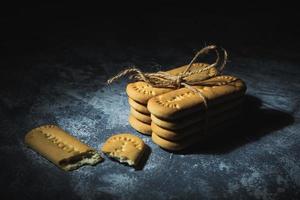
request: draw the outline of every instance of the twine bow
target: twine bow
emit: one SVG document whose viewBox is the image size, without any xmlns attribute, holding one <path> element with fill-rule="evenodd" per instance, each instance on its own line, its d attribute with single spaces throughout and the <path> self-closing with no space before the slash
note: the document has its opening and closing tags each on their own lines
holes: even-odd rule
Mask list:
<svg viewBox="0 0 300 200">
<path fill-rule="evenodd" d="M 128 78 L 138 81 L 143 81 L 149 84 L 154 87 L 165 88 L 174 88 L 174 89 L 182 87 L 182 86 L 187 88 L 198 94 L 203 100 L 205 106 L 207 109 L 207 101 L 205 96 L 198 90 L 191 86 L 196 85 L 201 85 L 206 80 L 212 76 L 207 76 L 201 77 L 203 76 L 196 77 L 192 79 L 187 78 L 195 74 L 199 74 L 212 68 L 217 66 L 220 62 L 220 52 L 223 51 L 223 61 L 220 66 L 217 70 L 216 76 L 221 74 L 226 64 L 228 55 L 225 49 L 219 48 L 215 45 L 211 45 L 206 47 L 205 47 L 196 53 L 194 57 L 187 66 L 183 72 L 177 75 L 173 75 L 166 72 L 160 71 L 153 73 L 144 73 L 139 69 L 135 67 L 131 67 L 124 70 L 117 74 L 107 81 L 107 84 L 110 84 L 120 78 L 129 74 L 133 74 Z M 217 57 L 214 63 L 207 66 L 196 67 L 192 70 L 190 70 L 194 63 L 195 63 L 196 59 L 203 55 L 207 54 L 212 51 L 216 52 Z"/>
</svg>

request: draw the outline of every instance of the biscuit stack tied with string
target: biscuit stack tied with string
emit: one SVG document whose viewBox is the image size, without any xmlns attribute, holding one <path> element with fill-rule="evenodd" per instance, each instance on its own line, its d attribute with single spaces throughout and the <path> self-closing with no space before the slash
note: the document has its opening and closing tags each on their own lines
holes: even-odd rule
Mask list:
<svg viewBox="0 0 300 200">
<path fill-rule="evenodd" d="M 151 123 L 151 116 L 147 106 L 148 101 L 152 98 L 158 95 L 164 94 L 174 90 L 174 88 L 159 88 L 151 86 L 150 84 L 142 81 L 137 81 L 139 82 L 129 83 L 127 86 L 126 90 L 128 97 L 128 102 L 130 106 L 129 122 L 132 127 L 139 132 L 143 134 L 150 135 L 152 134 Z M 216 75 L 217 69 L 214 67 L 208 70 L 198 74 L 193 75 L 193 77 L 201 78 L 202 77 L 208 77 L 206 76 L 212 77 Z M 184 71 L 187 67 L 187 65 L 180 67 L 165 72 L 174 75 L 178 75 Z M 208 66 L 208 64 L 202 63 L 194 63 L 191 67 L 190 71 L 196 68 Z"/>
<path fill-rule="evenodd" d="M 225 50 L 221 49 L 224 54 L 222 63 L 220 64 L 220 48 L 212 45 L 204 48 L 196 54 L 196 55 L 188 65 L 165 72 L 149 73 L 144 73 L 136 68 L 129 68 L 108 81 L 109 83 L 129 73 L 134 73 L 131 78 L 139 81 L 127 85 L 127 93 L 129 98 L 130 110 L 129 122 L 133 128 L 142 133 L 152 135 L 153 142 L 165 149 L 175 151 L 184 149 L 199 141 L 204 140 L 206 135 L 217 132 L 234 123 L 241 112 L 243 99 L 246 89 L 245 83 L 240 79 L 236 77 L 221 74 L 227 59 L 227 54 Z M 211 65 L 202 63 L 194 63 L 198 56 L 209 53 L 211 51 L 215 51 L 217 55 L 217 61 Z M 221 65 L 217 70 L 217 65 Z"/>
<path fill-rule="evenodd" d="M 155 143 L 164 148 L 170 150 L 180 150 L 190 146 L 201 139 L 205 139 L 205 135 L 224 129 L 227 126 L 233 123 L 241 113 L 243 97 L 246 88 L 244 82 L 235 77 L 229 76 L 218 76 L 205 81 L 205 86 L 192 86 L 196 89 L 199 90 L 206 99 L 207 100 L 200 99 L 198 94 L 187 88 L 182 88 L 151 98 L 148 103 L 148 108 L 151 114 L 152 139 Z"/>
</svg>

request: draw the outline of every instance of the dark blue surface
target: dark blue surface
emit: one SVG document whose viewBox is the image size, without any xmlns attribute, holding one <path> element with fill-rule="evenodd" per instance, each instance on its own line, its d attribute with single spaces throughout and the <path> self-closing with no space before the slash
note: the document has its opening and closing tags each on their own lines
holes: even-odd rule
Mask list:
<svg viewBox="0 0 300 200">
<path fill-rule="evenodd" d="M 79 46 L 65 52 L 66 58 L 94 59 L 93 65 L 66 60 L 52 63 L 45 61 L 32 65 L 24 75 L 23 81 L 16 89 L 16 96 L 1 95 L 1 147 L 2 167 L 10 170 L 1 170 L 2 180 L 11 180 L 5 183 L 7 190 L 14 191 L 13 196 L 61 198 L 67 193 L 73 197 L 88 199 L 99 197 L 129 199 L 139 198 L 152 199 L 175 199 L 189 196 L 208 199 L 221 198 L 234 198 L 279 199 L 287 196 L 292 199 L 299 195 L 300 181 L 300 169 L 299 152 L 300 148 L 299 123 L 299 74 L 298 66 L 293 63 L 237 57 L 232 57 L 232 61 L 226 69 L 226 73 L 236 75 L 245 80 L 248 86 L 246 117 L 245 124 L 236 131 L 225 131 L 223 136 L 199 148 L 194 148 L 181 154 L 175 154 L 164 151 L 151 142 L 151 138 L 139 134 L 130 127 L 127 121 L 129 108 L 125 91 L 125 80 L 110 86 L 105 86 L 105 80 L 119 70 L 123 65 L 118 62 L 101 62 L 101 53 L 95 48 L 87 53 L 84 47 Z M 152 151 L 143 169 L 136 171 L 129 167 L 121 165 L 108 159 L 95 167 L 85 167 L 70 173 L 63 172 L 31 150 L 25 147 L 23 141 L 24 134 L 32 128 L 45 123 L 57 124 L 94 148 L 99 149 L 110 135 L 121 132 L 130 132 L 142 137 Z M 183 59 L 174 59 L 171 64 L 178 65 Z M 188 58 L 192 56 L 183 53 L 181 58 Z M 171 52 L 165 51 L 165 55 Z"/>
<path fill-rule="evenodd" d="M 70 21 L 58 20 L 47 29 L 36 28 L 34 32 L 18 40 L 13 37 L 2 43 L 6 50 L 6 57 L 0 61 L 6 70 L 1 73 L 0 108 L 0 125 L 1 193 L 13 199 L 98 199 L 300 199 L 300 137 L 299 133 L 300 127 L 300 64 L 294 60 L 298 54 L 292 51 L 286 51 L 247 44 L 248 38 L 236 39 L 240 32 L 231 31 L 214 33 L 214 21 L 202 22 L 211 30 L 204 33 L 201 28 L 187 37 L 185 30 L 195 25 L 189 18 L 166 18 L 159 28 L 165 27 L 165 23 L 180 25 L 182 32 L 176 32 L 176 26 L 169 27 L 169 31 L 158 29 L 153 36 L 144 26 L 142 22 L 138 24 L 146 29 L 132 29 L 121 25 L 119 32 L 115 32 L 114 23 L 103 23 L 96 28 L 96 21 L 92 25 L 74 24 Z M 208 37 L 213 41 L 217 40 L 229 50 L 230 60 L 224 73 L 235 75 L 243 79 L 248 86 L 244 121 L 240 122 L 236 128 L 224 131 L 220 135 L 184 152 L 174 154 L 163 150 L 154 144 L 149 137 L 141 135 L 129 126 L 127 119 L 129 111 L 125 90 L 126 79 L 107 87 L 104 81 L 126 67 L 134 64 L 146 71 L 165 70 L 188 63 L 195 53 Z M 23 144 L 25 133 L 36 126 L 49 123 L 58 125 L 94 148 L 99 149 L 107 138 L 113 134 L 124 132 L 130 132 L 141 137 L 150 148 L 150 155 L 143 168 L 137 170 L 107 159 L 95 167 L 87 166 L 72 172 L 63 172 Z M 107 26 L 111 31 L 101 30 L 101 26 Z M 235 25 L 246 27 L 236 19 Z M 245 34 L 246 30 L 239 30 Z"/>
</svg>

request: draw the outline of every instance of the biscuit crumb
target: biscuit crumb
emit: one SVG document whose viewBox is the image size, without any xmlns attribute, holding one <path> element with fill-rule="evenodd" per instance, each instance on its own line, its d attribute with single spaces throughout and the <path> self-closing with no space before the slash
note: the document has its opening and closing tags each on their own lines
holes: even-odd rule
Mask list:
<svg viewBox="0 0 300 200">
<path fill-rule="evenodd" d="M 103 160 L 103 159 L 98 152 L 94 151 L 88 151 L 77 155 L 76 155 L 67 159 L 65 159 L 59 162 L 59 164 L 64 170 L 68 171 L 77 169 L 84 165 L 95 165 Z"/>
</svg>

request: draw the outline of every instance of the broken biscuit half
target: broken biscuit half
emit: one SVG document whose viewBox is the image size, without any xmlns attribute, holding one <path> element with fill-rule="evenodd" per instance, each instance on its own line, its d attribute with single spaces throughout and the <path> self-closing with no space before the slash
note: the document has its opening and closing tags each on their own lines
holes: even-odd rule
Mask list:
<svg viewBox="0 0 300 200">
<path fill-rule="evenodd" d="M 94 149 L 83 143 L 59 127 L 55 125 L 44 125 L 33 129 L 26 134 L 25 139 L 25 144 L 37 152 L 60 168 L 66 171 L 74 170 L 84 165 L 95 165 L 103 160 L 99 153 Z"/>
<path fill-rule="evenodd" d="M 123 134 L 118 134 L 114 135 L 107 139 L 101 149 L 103 153 L 112 158 L 117 160 L 122 163 L 126 163 L 131 166 L 137 166 L 143 155 L 145 151 L 146 147 L 144 141 L 140 138 L 136 136 L 129 133 L 121 133 Z"/>
</svg>

